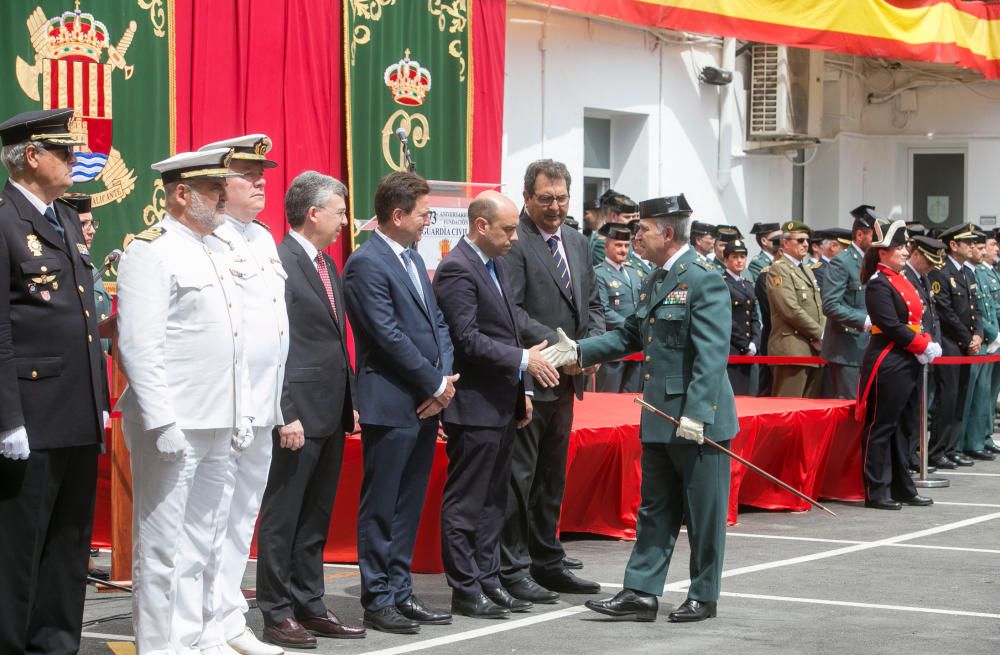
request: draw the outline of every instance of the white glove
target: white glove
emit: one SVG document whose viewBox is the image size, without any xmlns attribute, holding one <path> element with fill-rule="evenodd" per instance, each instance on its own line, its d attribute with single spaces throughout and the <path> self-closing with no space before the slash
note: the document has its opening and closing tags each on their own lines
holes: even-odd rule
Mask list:
<svg viewBox="0 0 1000 655">
<path fill-rule="evenodd" d="M 560 368 L 566 365 L 576 363 L 578 359 L 577 347 L 577 343 L 568 337 L 561 328 L 557 328 L 556 331 L 559 338 L 558 342 L 542 350 L 542 355 L 554 368 Z"/>
<path fill-rule="evenodd" d="M 871 316 L 866 316 L 864 324 L 863 331 L 866 332 L 870 331 L 872 327 L 872 323 L 870 317 Z"/>
<path fill-rule="evenodd" d="M 184 458 L 186 449 L 189 445 L 182 430 L 177 427 L 175 423 L 159 429 L 159 435 L 156 441 L 156 447 L 159 453 L 160 458 L 165 461 L 176 461 Z"/>
<path fill-rule="evenodd" d="M 987 347 L 987 354 L 993 354 L 1000 350 L 1000 335 Z"/>
<path fill-rule="evenodd" d="M 254 435 L 252 427 L 252 419 L 248 417 L 244 417 L 239 428 L 234 434 L 232 438 L 232 448 L 236 454 L 241 453 L 250 446 L 254 439 Z"/>
<path fill-rule="evenodd" d="M 109 424 L 110 420 L 110 414 L 106 411 L 102 411 L 102 429 L 106 429 Z"/>
<path fill-rule="evenodd" d="M 757 353 L 757 348 L 754 342 L 749 343 L 748 354 L 750 356 L 755 356 Z"/>
<path fill-rule="evenodd" d="M 15 460 L 24 460 L 28 458 L 30 454 L 30 450 L 27 433 L 24 425 L 13 429 L 0 432 L 0 453 L 4 457 Z"/>
<path fill-rule="evenodd" d="M 680 420 L 680 424 L 676 431 L 678 437 L 689 440 L 694 441 L 699 445 L 704 444 L 704 424 L 702 421 L 682 416 Z"/>
<path fill-rule="evenodd" d="M 916 356 L 918 361 L 922 364 L 929 364 L 943 353 L 941 347 L 937 342 L 930 342 L 923 352 Z"/>
</svg>

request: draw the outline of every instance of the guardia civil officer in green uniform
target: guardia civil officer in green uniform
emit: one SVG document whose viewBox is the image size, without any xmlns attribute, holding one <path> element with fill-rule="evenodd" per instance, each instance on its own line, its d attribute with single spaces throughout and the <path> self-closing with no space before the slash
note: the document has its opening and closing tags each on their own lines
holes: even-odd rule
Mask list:
<svg viewBox="0 0 1000 655">
<path fill-rule="evenodd" d="M 833 258 L 825 268 L 823 285 L 821 289 L 822 309 L 827 319 L 820 356 L 828 362 L 830 387 L 824 395 L 828 397 L 844 399 L 855 399 L 861 362 L 869 339 L 870 322 L 865 304 L 864 292 L 860 279 L 861 265 L 865 250 L 871 245 L 872 227 L 876 218 L 873 206 L 861 205 L 850 212 L 854 218 L 851 245 Z"/>
<path fill-rule="evenodd" d="M 992 433 L 996 401 L 996 396 L 990 398 L 993 364 L 975 364 L 970 366 L 969 384 L 963 413 L 966 417 L 963 427 L 963 435 L 956 450 L 975 460 L 995 460 L 994 454 L 985 451 L 985 438 Z M 998 308 L 994 300 L 987 271 L 993 267 L 986 263 L 988 243 L 987 233 L 977 230 L 972 255 L 965 265 L 972 268 L 976 284 L 976 298 L 983 330 L 983 346 L 979 352 L 980 356 L 995 354 L 1000 347 L 1000 326 L 998 322 Z"/>
<path fill-rule="evenodd" d="M 716 226 L 712 224 L 698 221 L 692 221 L 690 227 L 690 244 L 698 257 L 707 263 L 714 256 L 715 238 L 714 237 Z"/>
<path fill-rule="evenodd" d="M 90 251 L 94 237 L 99 226 L 99 222 L 92 213 L 92 203 L 91 196 L 86 194 L 65 194 L 59 200 L 75 210 L 78 214 L 86 248 Z M 105 320 L 112 315 L 112 298 L 104 285 L 102 277 L 105 269 L 95 264 L 93 268 L 93 278 L 94 298 L 98 322 Z M 111 344 L 110 339 L 101 339 L 102 349 L 110 355 Z"/>
<path fill-rule="evenodd" d="M 750 232 L 755 238 L 760 249 L 759 253 L 751 259 L 747 269 L 751 277 L 752 281 L 756 282 L 757 278 L 763 269 L 769 267 L 774 260 L 774 246 L 771 238 L 774 233 L 780 233 L 780 225 L 776 222 L 756 222 L 751 228 Z"/>
<path fill-rule="evenodd" d="M 632 233 L 626 224 L 606 223 L 598 230 L 605 238 L 605 260 L 595 268 L 600 299 L 604 309 L 607 329 L 615 329 L 624 325 L 627 318 L 635 313 L 643 280 L 632 267 L 626 265 Z M 596 390 L 600 392 L 639 392 L 642 386 L 640 377 L 641 361 L 610 361 L 601 366 L 596 374 Z"/>
<path fill-rule="evenodd" d="M 600 212 L 604 218 L 603 223 L 611 223 L 627 225 L 629 221 L 638 217 L 638 205 L 629 197 L 610 189 L 600 197 Z M 605 243 L 608 237 L 597 229 L 590 236 L 590 245 L 594 265 L 598 266 L 603 262 L 605 254 Z"/>
<path fill-rule="evenodd" d="M 1000 228 L 996 228 L 990 233 L 990 237 L 987 241 L 987 259 L 983 261 L 989 266 L 988 289 L 996 307 L 1000 307 L 1000 272 L 997 268 L 1000 263 Z M 996 399 L 1000 396 L 1000 366 L 994 364 L 992 368 L 990 397 L 993 401 L 994 415 L 995 420 L 997 405 Z M 984 446 L 985 453 L 1000 454 L 1000 447 L 995 444 L 991 436 L 987 436 Z M 990 426 L 994 425 L 991 420 Z"/>
<path fill-rule="evenodd" d="M 648 259 L 660 269 L 643 286 L 636 314 L 615 330 L 575 343 L 565 337 L 542 353 L 557 367 L 576 361 L 588 364 L 613 360 L 635 352 L 643 352 L 644 400 L 681 421 L 679 427 L 647 412 L 642 414 L 640 432 L 643 447 L 641 500 L 637 522 L 637 538 L 626 569 L 622 591 L 610 600 L 588 602 L 587 607 L 603 614 L 654 621 L 682 518 L 686 515 L 691 552 L 690 567 L 691 582 L 685 602 L 668 616 L 673 621 L 699 621 L 716 615 L 724 553 L 730 472 L 730 461 L 716 449 L 700 447 L 705 436 L 724 444 L 739 431 L 733 394 L 726 373 L 730 320 L 730 296 L 723 278 L 689 247 L 690 209 L 683 195 L 642 201 L 639 239 Z"/>
</svg>

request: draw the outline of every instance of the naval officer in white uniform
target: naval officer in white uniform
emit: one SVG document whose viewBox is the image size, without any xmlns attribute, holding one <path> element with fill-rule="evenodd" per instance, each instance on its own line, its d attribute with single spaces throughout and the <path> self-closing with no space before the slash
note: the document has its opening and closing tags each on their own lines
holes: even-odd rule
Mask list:
<svg viewBox="0 0 1000 655">
<path fill-rule="evenodd" d="M 205 145 L 199 151 L 231 147 L 230 171 L 240 175 L 226 180 L 225 222 L 216 229 L 208 244 L 221 255 L 229 258 L 237 289 L 242 297 L 245 346 L 250 377 L 254 440 L 246 450 L 233 456 L 233 484 L 226 489 L 230 510 L 223 530 L 219 531 L 215 558 L 209 564 L 206 579 L 215 579 L 214 593 L 204 599 L 203 614 L 176 617 L 192 630 L 205 620 L 198 646 L 204 650 L 225 643 L 242 655 L 282 655 L 282 648 L 259 641 L 247 625 L 244 615 L 249 608 L 241 590 L 241 585 L 270 466 L 272 445 L 271 432 L 274 426 L 283 424 L 280 403 L 285 363 L 288 352 L 288 318 L 284 299 L 285 273 L 268 226 L 255 219 L 265 205 L 264 169 L 278 165 L 265 157 L 272 144 L 264 134 L 254 134 Z M 197 580 L 187 577 L 181 579 L 181 593 L 193 593 Z M 187 553 L 196 551 L 181 549 L 182 561 Z"/>
<path fill-rule="evenodd" d="M 230 148 L 180 154 L 153 165 L 164 181 L 166 214 L 160 223 L 137 235 L 120 260 L 118 283 L 118 320 L 121 361 L 129 384 L 119 402 L 126 442 L 130 450 L 133 487 L 133 618 L 137 651 L 143 655 L 188 655 L 201 649 L 179 632 L 175 615 L 200 612 L 204 590 L 197 584 L 194 593 L 178 594 L 178 580 L 186 576 L 210 586 L 205 570 L 221 522 L 226 519 L 225 491 L 232 478 L 230 449 L 245 450 L 252 442 L 249 383 L 242 326 L 242 304 L 228 259 L 210 249 L 211 233 L 221 224 L 226 196 L 225 179 L 236 175 L 229 170 Z M 187 565 L 178 558 L 184 532 L 191 535 Z"/>
</svg>

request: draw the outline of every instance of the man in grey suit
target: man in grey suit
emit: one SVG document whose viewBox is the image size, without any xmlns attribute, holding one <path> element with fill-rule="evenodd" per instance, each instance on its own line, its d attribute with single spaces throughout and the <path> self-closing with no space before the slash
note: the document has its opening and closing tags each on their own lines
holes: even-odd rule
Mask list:
<svg viewBox="0 0 1000 655">
<path fill-rule="evenodd" d="M 536 388 L 532 422 L 520 430 L 514 444 L 505 524 L 501 542 L 501 582 L 513 597 L 533 602 L 554 603 L 560 593 L 599 593 L 600 585 L 575 577 L 566 567 L 581 568 L 579 560 L 567 560 L 557 534 L 559 513 L 564 490 L 569 437 L 573 416 L 574 396 L 582 398 L 585 371 L 574 365 L 568 365 L 555 388 Z M 526 170 L 523 189 L 524 205 L 517 231 L 518 237 L 506 259 L 522 343 L 557 342 L 556 328 L 561 328 L 575 339 L 604 333 L 605 321 L 587 239 L 575 230 L 561 229 L 567 215 L 571 178 L 564 164 L 548 159 L 534 161 Z"/>
</svg>

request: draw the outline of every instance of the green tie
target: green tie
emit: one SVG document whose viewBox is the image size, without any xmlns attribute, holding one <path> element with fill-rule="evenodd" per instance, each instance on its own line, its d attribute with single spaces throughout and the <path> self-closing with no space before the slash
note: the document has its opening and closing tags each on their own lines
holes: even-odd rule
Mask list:
<svg viewBox="0 0 1000 655">
<path fill-rule="evenodd" d="M 668 273 L 666 269 L 660 268 L 656 274 L 654 281 L 654 292 L 658 294 Z"/>
</svg>

